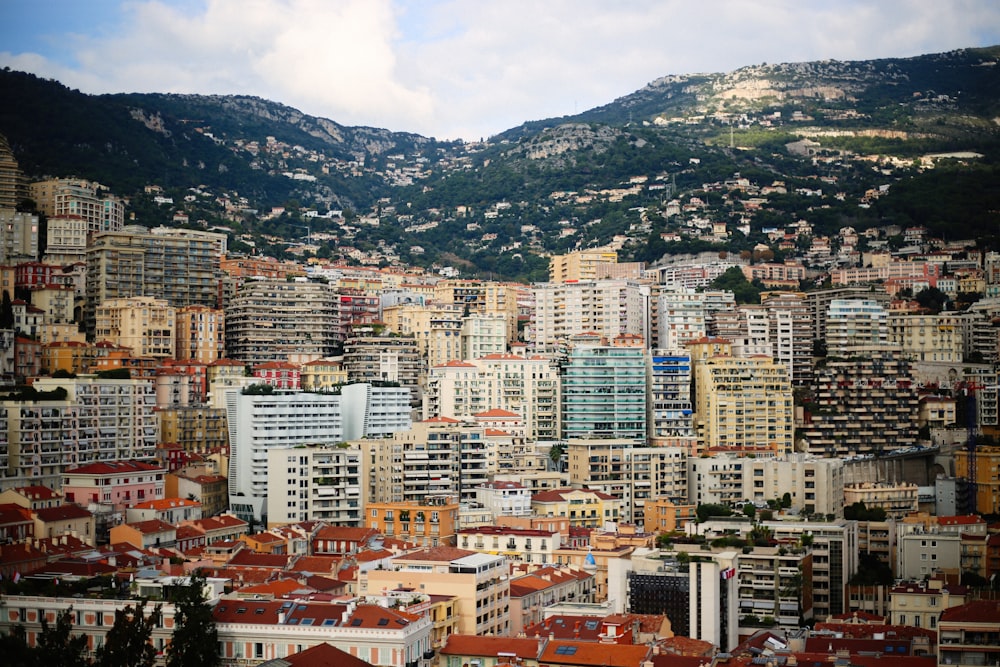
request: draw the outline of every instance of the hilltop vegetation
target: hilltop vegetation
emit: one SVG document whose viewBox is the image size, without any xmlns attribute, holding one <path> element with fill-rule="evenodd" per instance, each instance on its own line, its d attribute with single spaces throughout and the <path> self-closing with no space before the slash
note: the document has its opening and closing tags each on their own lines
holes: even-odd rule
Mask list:
<svg viewBox="0 0 1000 667">
<path fill-rule="evenodd" d="M 21 72 L 0 71 L 0 93 L 19 102 L 0 109 L 0 129 L 29 177 L 76 176 L 96 180 L 129 200 L 137 221 L 144 225 L 173 224 L 175 213 L 184 212 L 192 226 L 229 229 L 232 249 L 283 256 L 292 252 L 381 265 L 454 266 L 468 275 L 544 280 L 548 254 L 615 242 L 621 257 L 655 263 L 668 254 L 710 249 L 744 253 L 763 243 L 782 256 L 767 232 L 805 219 L 818 233 L 834 234 L 843 227 L 920 226 L 996 248 L 1000 217 L 999 49 L 970 49 L 909 59 L 752 65 L 729 73 L 662 77 L 632 94 L 576 116 L 529 122 L 482 143 L 461 144 L 374 128 L 347 127 L 254 97 L 147 94 L 89 96 Z M 156 204 L 146 185 L 174 201 L 171 205 Z M 727 234 L 707 233 L 713 223 L 724 223 Z M 961 153 L 955 158 L 927 158 L 932 153 Z M 816 142 L 799 151 L 801 140 Z"/>
</svg>

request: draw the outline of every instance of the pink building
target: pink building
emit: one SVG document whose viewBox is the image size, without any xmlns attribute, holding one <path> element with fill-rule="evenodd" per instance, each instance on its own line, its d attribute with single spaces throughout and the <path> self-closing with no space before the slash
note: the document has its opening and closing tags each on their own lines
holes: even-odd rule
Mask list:
<svg viewBox="0 0 1000 667">
<path fill-rule="evenodd" d="M 62 489 L 66 502 L 74 502 L 84 506 L 90 503 L 113 505 L 116 511 L 123 511 L 145 501 L 163 499 L 166 469 L 160 465 L 139 461 L 112 461 L 89 464 L 64 471 Z"/>
</svg>

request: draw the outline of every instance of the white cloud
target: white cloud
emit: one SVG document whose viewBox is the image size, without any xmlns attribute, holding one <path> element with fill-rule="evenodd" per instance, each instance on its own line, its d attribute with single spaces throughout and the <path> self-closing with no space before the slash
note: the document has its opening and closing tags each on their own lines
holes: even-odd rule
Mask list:
<svg viewBox="0 0 1000 667">
<path fill-rule="evenodd" d="M 627 94 L 662 75 L 725 70 L 759 62 L 896 57 L 1000 42 L 1000 5 L 990 0 L 964 0 L 948 3 L 926 0 L 820 3 L 774 0 L 757 2 L 662 0 L 609 3 L 602 0 L 507 0 L 496 2 L 469 0 L 208 0 L 202 4 L 133 0 L 123 5 L 116 32 L 74 37 L 76 63 L 54 62 L 37 53 L 0 53 L 0 64 L 50 77 L 86 92 L 184 92 L 259 95 L 348 125 L 370 125 L 449 138 L 486 136 L 529 120 L 575 113 Z"/>
</svg>

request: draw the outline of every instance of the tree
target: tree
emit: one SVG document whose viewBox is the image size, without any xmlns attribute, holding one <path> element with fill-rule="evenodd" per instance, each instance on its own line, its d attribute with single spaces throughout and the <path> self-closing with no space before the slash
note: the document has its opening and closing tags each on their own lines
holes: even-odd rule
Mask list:
<svg viewBox="0 0 1000 667">
<path fill-rule="evenodd" d="M 136 607 L 129 605 L 115 612 L 115 622 L 107 634 L 103 645 L 97 651 L 96 665 L 100 667 L 152 667 L 156 659 L 156 651 L 151 642 L 152 629 L 158 624 L 160 617 L 160 605 L 157 605 L 148 617 L 145 613 L 145 600 Z"/>
<path fill-rule="evenodd" d="M 729 508 L 723 505 L 709 503 L 697 505 L 696 512 L 699 521 L 703 522 L 714 516 L 729 516 L 733 513 Z"/>
<path fill-rule="evenodd" d="M 747 502 L 742 506 L 742 511 L 746 516 L 752 520 L 756 517 L 756 508 L 753 503 Z"/>
<path fill-rule="evenodd" d="M 562 464 L 562 458 L 565 452 L 565 445 L 562 443 L 554 443 L 549 450 L 548 455 L 557 470 L 561 470 Z"/>
<path fill-rule="evenodd" d="M 791 507 L 792 503 L 791 496 L 789 492 L 785 492 L 782 497 L 780 503 L 781 507 L 786 509 Z"/>
<path fill-rule="evenodd" d="M 205 578 L 201 571 L 192 572 L 188 586 L 175 587 L 173 595 L 175 606 L 175 625 L 171 641 L 167 649 L 166 667 L 213 667 L 220 664 L 220 657 L 218 653 L 218 634 L 212 611 L 205 598 L 204 593 Z"/>
<path fill-rule="evenodd" d="M 42 666 L 77 667 L 84 667 L 90 664 L 85 655 L 87 648 L 87 637 L 83 635 L 72 636 L 72 606 L 58 615 L 55 626 L 49 626 L 43 617 L 41 625 L 41 631 L 37 639 L 31 664 Z"/>
</svg>

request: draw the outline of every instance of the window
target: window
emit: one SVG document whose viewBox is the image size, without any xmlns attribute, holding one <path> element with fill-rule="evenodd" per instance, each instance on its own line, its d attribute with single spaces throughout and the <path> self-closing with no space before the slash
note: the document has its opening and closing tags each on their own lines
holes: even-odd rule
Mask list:
<svg viewBox="0 0 1000 667">
<path fill-rule="evenodd" d="M 263 658 L 264 651 L 263 647 L 263 643 L 257 641 L 254 645 L 254 658 Z"/>
</svg>

